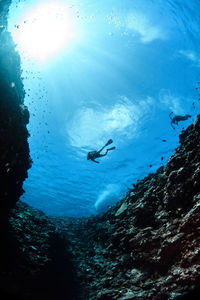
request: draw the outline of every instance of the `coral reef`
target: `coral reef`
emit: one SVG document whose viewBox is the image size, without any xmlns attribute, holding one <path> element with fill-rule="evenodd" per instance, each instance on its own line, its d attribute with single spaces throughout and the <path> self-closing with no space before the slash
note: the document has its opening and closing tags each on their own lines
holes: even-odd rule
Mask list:
<svg viewBox="0 0 200 300">
<path fill-rule="evenodd" d="M 69 249 L 73 255 L 73 263 L 76 268 L 78 276 L 83 285 L 82 299 L 172 299 L 200 284 L 200 252 L 199 248 L 200 236 L 200 188 L 199 184 L 200 176 L 200 116 L 196 122 L 180 135 L 181 144 L 169 161 L 166 166 L 160 168 L 155 174 L 151 174 L 138 182 L 134 189 L 120 202 L 103 215 L 86 219 L 53 218 L 54 222 L 70 244 Z"/>
<path fill-rule="evenodd" d="M 27 170 L 31 165 L 31 161 L 29 156 L 28 133 L 26 126 L 29 120 L 29 113 L 27 108 L 23 104 L 24 96 L 25 94 L 21 78 L 20 61 L 19 55 L 15 50 L 14 44 L 10 34 L 7 30 L 7 16 L 9 7 L 11 0 L 2 0 L 0 3 L 0 183 L 1 181 L 0 198 L 1 207 L 0 214 L 0 219 L 6 216 L 10 208 L 14 206 L 19 197 L 23 192 L 22 185 L 24 180 L 27 176 Z"/>
</svg>

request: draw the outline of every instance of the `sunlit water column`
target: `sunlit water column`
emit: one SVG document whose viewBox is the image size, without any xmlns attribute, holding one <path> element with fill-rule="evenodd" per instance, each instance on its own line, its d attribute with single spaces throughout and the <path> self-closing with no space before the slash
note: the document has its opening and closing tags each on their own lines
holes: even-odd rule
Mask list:
<svg viewBox="0 0 200 300">
<path fill-rule="evenodd" d="M 9 27 L 17 44 L 21 56 L 26 97 L 25 101 L 31 113 L 29 128 L 31 135 L 29 141 L 34 164 L 24 185 L 25 193 L 23 200 L 28 203 L 42 209 L 49 214 L 77 216 L 87 215 L 103 211 L 120 199 L 135 182 L 167 162 L 178 143 L 178 136 L 183 127 L 187 127 L 196 117 L 199 112 L 198 87 L 200 62 L 199 51 L 199 4 L 198 0 L 186 1 L 172 1 L 123 0 L 114 1 L 99 1 L 72 2 L 64 1 L 28 1 L 17 4 L 13 1 L 10 12 Z M 100 165 L 86 160 L 88 151 L 100 149 L 112 137 L 115 150 L 100 160 Z M 170 122 L 169 115 L 172 110 L 175 115 L 191 114 L 191 118 L 172 129 Z"/>
</svg>

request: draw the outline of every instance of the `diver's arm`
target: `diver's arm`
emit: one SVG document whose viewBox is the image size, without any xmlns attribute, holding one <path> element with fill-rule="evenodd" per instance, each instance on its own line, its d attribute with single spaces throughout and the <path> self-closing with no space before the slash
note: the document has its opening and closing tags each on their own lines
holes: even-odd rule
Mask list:
<svg viewBox="0 0 200 300">
<path fill-rule="evenodd" d="M 106 146 L 105 144 L 101 149 L 96 152 L 99 153 L 100 155 L 100 153 Z"/>
<path fill-rule="evenodd" d="M 175 131 L 175 127 L 173 125 L 173 121 L 171 121 L 171 126 Z"/>
<path fill-rule="evenodd" d="M 108 151 L 104 154 L 99 154 L 99 158 L 100 157 L 106 156 Z"/>
</svg>

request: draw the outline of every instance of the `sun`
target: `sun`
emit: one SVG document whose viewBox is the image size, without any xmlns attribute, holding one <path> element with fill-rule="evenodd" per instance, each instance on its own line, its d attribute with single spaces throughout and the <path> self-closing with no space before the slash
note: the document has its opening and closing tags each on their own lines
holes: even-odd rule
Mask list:
<svg viewBox="0 0 200 300">
<path fill-rule="evenodd" d="M 29 12 L 23 16 L 22 20 L 19 25 L 16 25 L 16 29 L 13 35 L 14 40 L 18 47 L 19 52 L 29 57 L 40 61 L 44 61 L 51 57 L 69 45 L 76 37 L 75 27 L 70 14 L 68 7 L 64 3 L 58 2 L 49 2 L 47 3 L 38 5 Z"/>
</svg>

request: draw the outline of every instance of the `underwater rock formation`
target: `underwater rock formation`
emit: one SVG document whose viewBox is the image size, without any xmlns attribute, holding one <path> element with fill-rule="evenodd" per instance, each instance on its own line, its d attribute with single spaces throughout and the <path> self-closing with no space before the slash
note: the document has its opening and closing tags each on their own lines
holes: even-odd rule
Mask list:
<svg viewBox="0 0 200 300">
<path fill-rule="evenodd" d="M 73 273 L 69 255 L 66 249 L 66 245 L 62 237 L 58 235 L 55 227 L 43 213 L 19 201 L 15 208 L 10 211 L 7 226 L 0 230 L 1 234 L 0 261 L 0 296 L 2 300 L 11 299 L 31 300 L 36 299 L 47 299 L 51 300 L 58 299 L 75 299 L 72 293 L 73 287 Z"/>
<path fill-rule="evenodd" d="M 26 126 L 29 121 L 29 113 L 27 107 L 23 105 L 25 93 L 21 77 L 20 60 L 19 54 L 15 50 L 15 46 L 10 34 L 7 30 L 7 16 L 11 0 L 1 0 L 0 3 L 0 184 L 1 182 L 0 194 L 0 298 L 5 300 L 10 299 L 26 300 L 37 299 L 74 299 L 71 291 L 73 287 L 73 279 L 72 268 L 64 240 L 57 234 L 55 226 L 50 221 L 44 214 L 18 201 L 23 192 L 22 185 L 24 180 L 27 176 L 27 171 L 31 164 L 29 153 L 28 137 L 29 135 Z"/>
<path fill-rule="evenodd" d="M 160 168 L 155 174 L 151 174 L 138 182 L 134 189 L 129 192 L 126 197 L 104 214 L 89 218 L 76 219 L 65 217 L 47 217 L 38 210 L 32 208 L 20 201 L 15 205 L 23 192 L 22 184 L 27 175 L 27 171 L 31 164 L 29 153 L 27 124 L 29 119 L 28 109 L 23 105 L 24 91 L 21 76 L 19 55 L 15 51 L 14 45 L 10 35 L 7 31 L 7 16 L 10 0 L 0 0 L 0 165 L 0 217 L 2 222 L 0 228 L 0 295 L 2 299 L 29 299 L 94 300 L 119 299 L 173 299 L 199 285 L 200 281 L 200 159 L 200 118 L 180 135 L 180 145 L 165 167 Z M 195 299 L 200 299 L 200 289 L 198 288 L 182 296 L 182 299 Z"/>
<path fill-rule="evenodd" d="M 85 219 L 53 218 L 61 233 L 65 235 L 66 239 L 70 244 L 69 250 L 73 253 L 73 263 L 77 271 L 77 275 L 82 283 L 83 289 L 81 299 L 159 299 L 172 299 L 200 284 L 200 251 L 199 247 L 200 235 L 200 116 L 196 122 L 180 135 L 180 147 L 176 148 L 176 153 L 172 156 L 166 166 L 162 167 L 156 172 L 139 181 L 133 190 L 129 192 L 125 199 L 102 215 Z M 200 292 L 196 290 L 192 292 L 197 294 L 200 300 Z"/>
<path fill-rule="evenodd" d="M 0 212 L 0 218 L 4 217 L 8 212 L 10 208 L 14 206 L 16 202 L 23 193 L 22 185 L 24 180 L 27 176 L 27 171 L 31 165 L 31 161 L 29 156 L 28 133 L 26 126 L 29 121 L 29 113 L 27 108 L 23 104 L 24 96 L 25 94 L 21 78 L 20 59 L 19 55 L 15 50 L 14 44 L 10 34 L 7 30 L 7 17 L 9 6 L 11 2 L 10 0 L 2 0 L 0 3 L 0 180 L 1 184 L 0 195 L 0 203 L 1 207 Z"/>
</svg>

